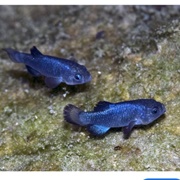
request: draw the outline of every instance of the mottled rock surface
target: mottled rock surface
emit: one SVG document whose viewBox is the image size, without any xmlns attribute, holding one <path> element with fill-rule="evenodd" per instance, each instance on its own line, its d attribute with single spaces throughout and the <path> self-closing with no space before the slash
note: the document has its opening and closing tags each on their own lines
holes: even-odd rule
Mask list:
<svg viewBox="0 0 180 180">
<path fill-rule="evenodd" d="M 74 57 L 79 63 L 84 64 L 91 73 L 93 78 L 90 83 L 76 86 L 69 86 L 61 83 L 58 88 L 51 90 L 46 87 L 42 78 L 35 79 L 27 73 L 25 67 L 21 64 L 16 64 L 11 61 L 5 52 L 0 50 L 0 170 L 50 170 L 61 171 L 66 170 L 70 171 L 79 170 L 112 170 L 125 171 L 130 170 L 155 171 L 180 171 L 180 161 L 180 25 L 179 20 L 180 6 L 0 6 L 0 49 L 10 47 L 26 52 L 35 44 L 42 53 L 65 58 Z M 112 130 L 103 137 L 97 138 L 89 135 L 85 128 L 73 126 L 64 122 L 62 113 L 65 105 L 71 103 L 85 110 L 92 110 L 96 103 L 101 100 L 115 102 L 141 98 L 153 98 L 164 103 L 167 110 L 166 114 L 151 125 L 135 128 L 128 140 L 124 140 L 121 129 Z"/>
</svg>

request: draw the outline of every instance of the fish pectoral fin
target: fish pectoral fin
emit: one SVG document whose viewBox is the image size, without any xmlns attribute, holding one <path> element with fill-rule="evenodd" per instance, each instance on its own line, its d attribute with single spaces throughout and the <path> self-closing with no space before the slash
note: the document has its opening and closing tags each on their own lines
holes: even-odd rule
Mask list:
<svg viewBox="0 0 180 180">
<path fill-rule="evenodd" d="M 102 111 L 108 109 L 111 104 L 112 106 L 112 103 L 105 101 L 102 101 L 98 102 L 94 108 L 94 111 Z"/>
<path fill-rule="evenodd" d="M 98 136 L 105 134 L 110 128 L 105 126 L 97 125 L 89 125 L 87 128 L 88 131 L 92 134 Z"/>
<path fill-rule="evenodd" d="M 34 45 L 30 50 L 32 56 L 34 57 L 38 57 L 43 55 Z"/>
<path fill-rule="evenodd" d="M 26 65 L 27 71 L 33 76 L 41 76 L 41 74 L 37 71 L 29 66 Z"/>
<path fill-rule="evenodd" d="M 50 88 L 54 88 L 58 86 L 62 81 L 62 78 L 56 78 L 50 77 L 46 77 L 45 80 L 46 85 Z"/>
<path fill-rule="evenodd" d="M 127 139 L 128 139 L 131 133 L 132 129 L 135 125 L 136 121 L 131 121 L 128 126 L 126 126 L 122 128 L 123 130 L 124 138 Z"/>
</svg>

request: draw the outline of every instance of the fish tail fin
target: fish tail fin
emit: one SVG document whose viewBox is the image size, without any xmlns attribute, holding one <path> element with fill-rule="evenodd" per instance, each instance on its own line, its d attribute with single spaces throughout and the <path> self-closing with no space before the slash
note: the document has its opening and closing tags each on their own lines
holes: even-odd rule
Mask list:
<svg viewBox="0 0 180 180">
<path fill-rule="evenodd" d="M 84 125 L 83 122 L 82 123 L 79 116 L 81 112 L 82 113 L 83 111 L 75 106 L 71 104 L 68 104 L 64 109 L 64 117 L 65 121 L 66 121 L 72 124 L 78 125 L 82 125 L 82 126 Z"/>
<path fill-rule="evenodd" d="M 19 52 L 13 49 L 9 48 L 4 48 L 3 50 L 7 52 L 8 55 L 13 62 L 19 63 L 23 63 L 22 53 Z"/>
</svg>

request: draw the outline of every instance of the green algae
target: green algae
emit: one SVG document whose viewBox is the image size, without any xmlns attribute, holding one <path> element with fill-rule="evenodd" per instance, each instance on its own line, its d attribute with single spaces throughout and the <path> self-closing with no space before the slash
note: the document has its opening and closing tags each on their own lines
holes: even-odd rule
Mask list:
<svg viewBox="0 0 180 180">
<path fill-rule="evenodd" d="M 46 87 L 42 78 L 34 79 L 28 74 L 22 65 L 11 62 L 5 53 L 1 51 L 0 72 L 0 100 L 0 170 L 55 170 L 59 171 L 96 170 L 107 171 L 111 170 L 124 171 L 130 170 L 153 171 L 179 171 L 180 143 L 179 139 L 180 133 L 180 126 L 179 122 L 180 112 L 180 51 L 179 20 L 176 15 L 178 7 L 162 7 L 161 12 L 157 8 L 142 6 L 67 6 L 21 6 L 2 6 L 1 11 L 1 17 L 0 22 L 2 26 L 0 32 L 5 35 L 1 37 L 0 48 L 11 47 L 27 52 L 35 44 L 43 53 L 67 58 L 73 55 L 81 63 L 86 65 L 93 77 L 91 83 L 72 87 L 62 84 L 52 91 Z M 98 138 L 90 135 L 84 127 L 76 127 L 63 121 L 63 109 L 67 104 L 72 103 L 85 110 L 92 110 L 97 102 L 103 100 L 115 102 L 139 98 L 153 98 L 164 103 L 167 110 L 166 115 L 150 125 L 134 129 L 129 139 L 124 141 L 121 129 L 113 129 L 103 137 Z M 146 17 L 151 16 L 145 25 L 140 21 L 143 9 L 147 10 Z M 106 30 L 102 39 L 95 39 L 97 31 Z M 163 14 L 167 9 L 169 13 Z M 164 16 L 164 21 L 159 17 Z M 133 21 L 136 16 L 137 22 Z M 7 18 L 9 22 L 5 23 Z"/>
</svg>

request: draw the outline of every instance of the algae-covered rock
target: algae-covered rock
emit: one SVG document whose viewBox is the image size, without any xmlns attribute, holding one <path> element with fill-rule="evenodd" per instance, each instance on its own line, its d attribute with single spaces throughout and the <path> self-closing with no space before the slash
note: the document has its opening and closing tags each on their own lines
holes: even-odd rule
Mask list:
<svg viewBox="0 0 180 180">
<path fill-rule="evenodd" d="M 92 81 L 88 84 L 73 86 L 61 84 L 57 88 L 52 90 L 46 87 L 42 78 L 34 78 L 28 74 L 23 64 L 16 64 L 11 61 L 5 52 L 0 51 L 0 170 L 56 170 L 60 171 L 67 170 L 118 170 L 165 171 L 180 171 L 180 161 L 180 50 L 180 33 L 179 14 L 180 6 L 0 6 L 0 49 L 10 47 L 27 53 L 33 45 L 37 46 L 42 53 L 65 58 L 73 57 L 81 64 L 85 65 L 92 75 Z M 92 110 L 97 102 L 103 100 L 115 102 L 140 98 L 153 98 L 165 104 L 167 110 L 166 114 L 152 124 L 147 126 L 135 128 L 128 140 L 123 139 L 121 128 L 112 130 L 103 137 L 98 138 L 90 135 L 84 127 L 77 127 L 63 121 L 63 108 L 70 103 L 76 105 L 84 110 Z"/>
</svg>

